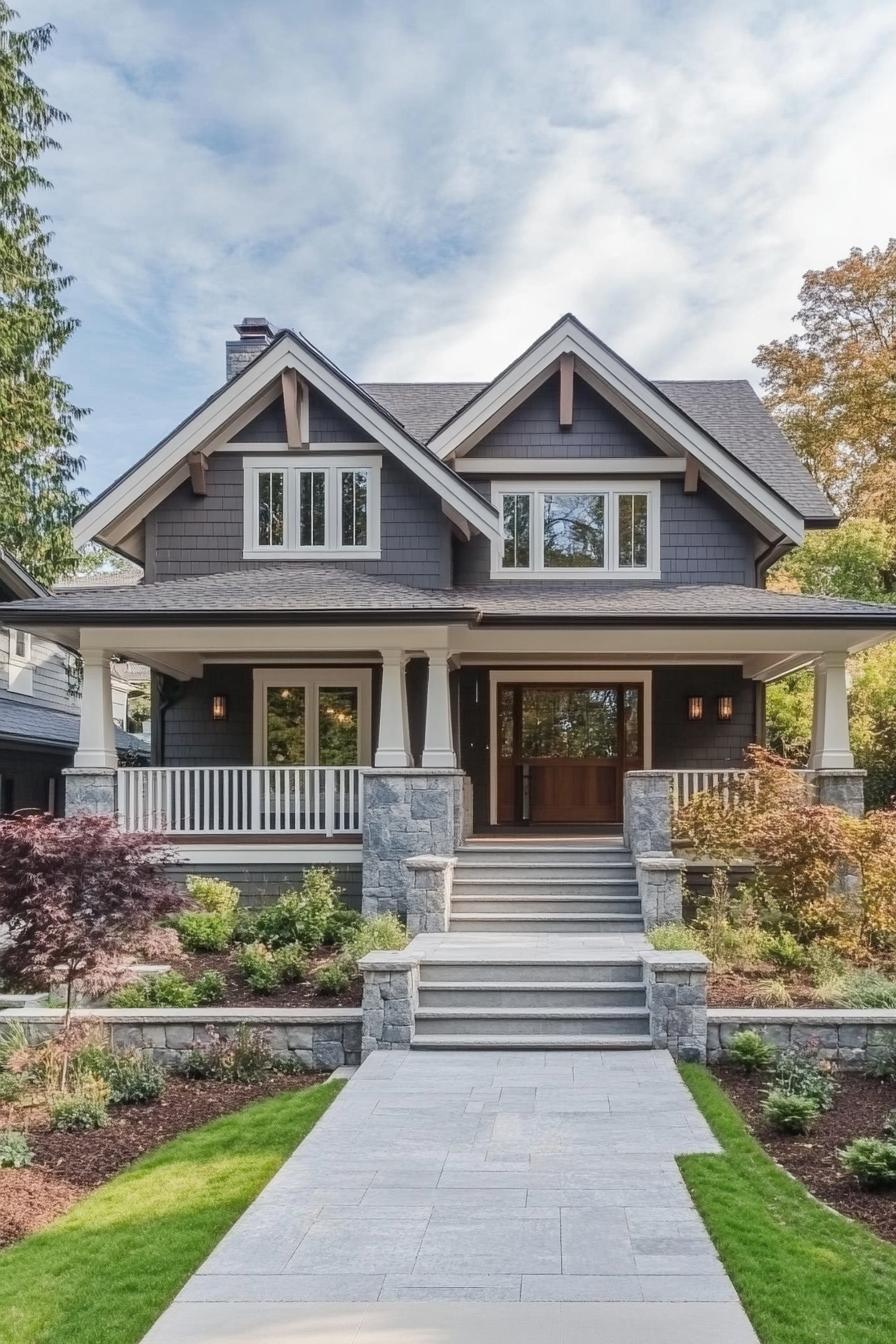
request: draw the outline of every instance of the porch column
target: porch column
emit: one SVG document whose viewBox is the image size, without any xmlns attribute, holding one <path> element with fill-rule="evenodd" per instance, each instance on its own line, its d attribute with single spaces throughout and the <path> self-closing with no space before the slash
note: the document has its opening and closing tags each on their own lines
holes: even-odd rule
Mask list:
<svg viewBox="0 0 896 1344">
<path fill-rule="evenodd" d="M 106 651 L 87 650 L 82 654 L 83 668 L 83 681 L 80 716 L 79 745 L 74 757 L 75 768 L 114 769 L 118 766 L 112 703 L 110 656 Z"/>
<path fill-rule="evenodd" d="M 381 650 L 382 662 L 382 680 L 377 747 L 373 763 L 376 768 L 406 768 L 411 765 L 405 675 L 407 656 L 402 650 Z"/>
<path fill-rule="evenodd" d="M 424 747 L 421 760 L 423 768 L 456 768 L 456 756 L 453 748 L 450 703 L 448 656 L 445 650 L 427 650 L 428 664 L 428 683 L 427 692 Z"/>
<path fill-rule="evenodd" d="M 815 665 L 813 728 L 809 767 L 816 770 L 839 769 L 854 769 L 854 758 L 850 749 L 847 692 L 846 654 L 823 654 Z"/>
</svg>

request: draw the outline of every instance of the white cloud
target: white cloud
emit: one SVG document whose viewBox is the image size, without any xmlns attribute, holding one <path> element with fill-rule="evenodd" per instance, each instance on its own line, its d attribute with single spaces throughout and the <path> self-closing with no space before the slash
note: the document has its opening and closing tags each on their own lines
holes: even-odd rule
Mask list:
<svg viewBox="0 0 896 1344">
<path fill-rule="evenodd" d="M 757 343 L 786 332 L 802 270 L 831 263 L 852 245 L 886 241 L 896 210 L 896 185 L 888 110 L 896 62 L 896 11 L 885 3 L 748 3 L 728 9 L 710 3 L 568 4 L 551 11 L 533 0 L 414 7 L 395 0 L 339 5 L 271 0 L 211 5 L 208 0 L 81 0 L 76 9 L 57 0 L 58 36 L 36 73 L 73 121 L 62 130 L 63 152 L 48 161 L 59 258 L 78 278 L 71 302 L 85 322 L 64 361 L 79 398 L 95 409 L 82 434 L 92 488 L 103 484 L 165 432 L 219 381 L 229 324 L 250 312 L 297 326 L 357 377 L 475 378 L 492 375 L 568 308 L 653 376 L 745 376 Z M 25 23 L 45 19 L 48 0 L 19 0 Z"/>
</svg>

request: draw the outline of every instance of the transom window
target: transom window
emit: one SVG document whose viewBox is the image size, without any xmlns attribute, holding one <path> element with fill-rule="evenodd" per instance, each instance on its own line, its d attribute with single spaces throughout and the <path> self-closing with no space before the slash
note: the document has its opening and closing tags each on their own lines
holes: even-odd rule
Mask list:
<svg viewBox="0 0 896 1344">
<path fill-rule="evenodd" d="M 244 553 L 246 557 L 319 558 L 379 558 L 379 458 L 328 457 L 304 454 L 300 464 L 279 457 L 259 460 L 245 459 Z"/>
<path fill-rule="evenodd" d="M 503 484 L 496 501 L 503 524 L 503 536 L 493 553 L 493 575 L 523 577 L 659 577 L 659 486 L 657 482 L 577 483 L 567 482 Z"/>
</svg>

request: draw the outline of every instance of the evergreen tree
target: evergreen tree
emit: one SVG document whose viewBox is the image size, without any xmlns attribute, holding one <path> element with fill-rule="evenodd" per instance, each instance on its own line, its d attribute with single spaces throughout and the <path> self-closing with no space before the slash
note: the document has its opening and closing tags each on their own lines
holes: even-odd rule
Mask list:
<svg viewBox="0 0 896 1344">
<path fill-rule="evenodd" d="M 72 484 L 83 463 L 74 452 L 76 423 L 83 413 L 70 402 L 70 386 L 52 373 L 53 363 L 76 327 L 76 320 L 67 315 L 61 298 L 72 280 L 47 253 L 52 238 L 47 219 L 34 204 L 33 194 L 51 186 L 35 165 L 45 151 L 58 147 L 49 130 L 67 119 L 26 72 L 36 56 L 50 45 L 54 30 L 50 24 L 19 32 L 11 27 L 18 14 L 0 0 L 0 542 L 39 580 L 47 584 L 76 566 L 70 530 L 85 492 Z"/>
</svg>

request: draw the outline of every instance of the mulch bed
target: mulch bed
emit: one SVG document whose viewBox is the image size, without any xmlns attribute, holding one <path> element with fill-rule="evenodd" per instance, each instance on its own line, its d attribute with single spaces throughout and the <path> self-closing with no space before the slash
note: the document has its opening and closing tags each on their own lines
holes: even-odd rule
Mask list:
<svg viewBox="0 0 896 1344">
<path fill-rule="evenodd" d="M 896 1083 L 867 1078 L 859 1074 L 838 1074 L 840 1086 L 833 1108 L 819 1117 L 809 1135 L 782 1135 L 773 1131 L 765 1121 L 760 1109 L 765 1080 L 730 1067 L 717 1066 L 711 1071 L 743 1114 L 753 1134 L 776 1161 L 805 1185 L 818 1199 L 847 1216 L 864 1222 L 880 1237 L 896 1242 L 896 1190 L 863 1190 L 853 1178 L 841 1171 L 836 1152 L 857 1137 L 882 1137 L 882 1126 L 888 1113 L 896 1108 Z"/>
<path fill-rule="evenodd" d="M 793 1007 L 819 1008 L 826 1006 L 811 994 L 812 982 L 808 976 L 799 972 L 783 972 L 769 964 L 750 968 L 720 972 L 714 969 L 709 972 L 707 979 L 707 1002 L 711 1008 L 784 1006 L 770 1005 L 760 1000 L 754 1001 L 758 985 L 763 981 L 774 980 L 783 982 L 789 991 Z"/>
<path fill-rule="evenodd" d="M 32 1167 L 20 1170 L 0 1169 L 0 1246 L 7 1245 L 41 1228 L 144 1153 L 181 1134 L 260 1099 L 284 1092 L 303 1089 L 324 1080 L 325 1074 L 306 1074 L 296 1077 L 273 1076 L 255 1084 L 237 1084 L 169 1078 L 160 1100 L 148 1104 L 114 1106 L 110 1111 L 110 1123 L 106 1128 L 82 1133 L 59 1133 L 48 1130 L 46 1114 L 40 1109 L 29 1110 L 28 1137 L 36 1156 Z M 19 1112 L 12 1115 L 12 1128 L 24 1128 Z M 7 1108 L 3 1108 L 2 1126 L 8 1122 Z"/>
<path fill-rule="evenodd" d="M 192 981 L 207 970 L 219 971 L 227 981 L 226 993 L 218 1006 L 289 1007 L 315 1008 L 350 1007 L 360 1006 L 362 994 L 362 978 L 358 976 L 343 995 L 321 995 L 309 980 L 293 985 L 283 985 L 270 994 L 256 994 L 242 980 L 228 953 L 185 954 L 171 960 L 172 968 Z M 336 954 L 335 949 L 327 949 L 309 957 L 309 974 L 317 967 L 331 961 Z"/>
</svg>

